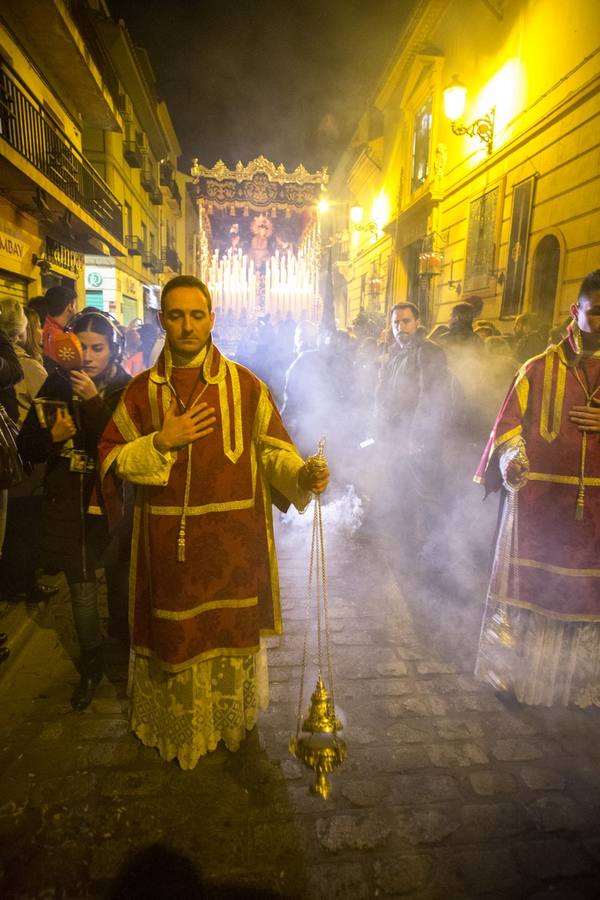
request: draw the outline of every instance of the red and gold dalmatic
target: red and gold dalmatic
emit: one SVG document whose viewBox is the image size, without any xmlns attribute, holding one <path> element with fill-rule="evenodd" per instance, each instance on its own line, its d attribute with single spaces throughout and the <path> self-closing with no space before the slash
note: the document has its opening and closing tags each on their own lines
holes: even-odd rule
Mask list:
<svg viewBox="0 0 600 900">
<path fill-rule="evenodd" d="M 499 465 L 503 453 L 518 441 L 523 441 L 529 465 L 526 484 L 518 491 L 518 529 L 509 541 L 500 529 L 498 549 L 504 540 L 504 561 L 497 554 L 488 595 L 488 615 L 494 613 L 494 603 L 501 604 L 505 640 L 504 657 L 506 679 L 522 702 L 550 704 L 576 702 L 583 706 L 600 701 L 600 629 L 595 623 L 600 622 L 600 435 L 581 432 L 569 419 L 570 408 L 600 403 L 600 359 L 596 354 L 583 356 L 572 331 L 566 340 L 525 363 L 515 378 L 495 423 L 475 480 L 484 482 L 488 492 L 497 490 L 503 483 Z M 492 647 L 498 636 L 484 624 L 477 668 L 484 678 L 492 657 L 497 670 L 503 666 Z"/>
<path fill-rule="evenodd" d="M 198 399 L 215 408 L 214 433 L 164 457 L 164 470 L 149 474 L 142 460 L 138 477 L 130 453 L 126 478 L 137 483 L 134 517 L 130 587 L 130 615 L 132 647 L 138 655 L 155 658 L 163 669 L 176 673 L 197 662 L 225 656 L 242 656 L 258 652 L 260 636 L 281 633 L 279 589 L 271 516 L 271 486 L 286 488 L 278 480 L 284 468 L 289 481 L 303 465 L 264 384 L 245 368 L 226 359 L 211 342 L 201 368 L 173 368 L 167 347 L 154 368 L 132 380 L 103 436 L 100 449 L 107 507 L 113 511 L 113 474 L 127 445 L 138 454 L 157 454 L 151 437 L 159 430 L 175 393 L 189 405 Z"/>
</svg>

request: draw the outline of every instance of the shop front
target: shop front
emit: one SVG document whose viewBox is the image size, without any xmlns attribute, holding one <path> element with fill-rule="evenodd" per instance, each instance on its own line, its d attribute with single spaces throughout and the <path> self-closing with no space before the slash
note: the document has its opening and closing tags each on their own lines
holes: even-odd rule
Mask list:
<svg viewBox="0 0 600 900">
<path fill-rule="evenodd" d="M 36 293 L 35 280 L 39 278 L 41 272 L 34 264 L 35 254 L 40 250 L 40 237 L 17 227 L 6 219 L 0 218 L 0 295 L 16 297 L 24 303 Z"/>
<path fill-rule="evenodd" d="M 142 319 L 144 306 L 144 289 L 148 287 L 136 278 L 118 268 L 114 257 L 96 257 L 86 256 L 85 263 L 85 287 L 86 305 L 96 307 L 112 314 L 124 325 L 129 325 L 133 319 Z"/>
</svg>

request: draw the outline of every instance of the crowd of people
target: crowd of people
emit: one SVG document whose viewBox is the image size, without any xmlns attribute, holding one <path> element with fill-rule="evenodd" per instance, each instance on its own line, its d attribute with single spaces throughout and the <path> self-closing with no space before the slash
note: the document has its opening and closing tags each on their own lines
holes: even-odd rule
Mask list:
<svg viewBox="0 0 600 900">
<path fill-rule="evenodd" d="M 135 322 L 123 329 L 110 314 L 91 307 L 78 312 L 75 291 L 55 286 L 26 306 L 9 297 L 0 300 L 0 404 L 18 431 L 14 441 L 24 473 L 3 483 L 0 581 L 4 600 L 48 599 L 57 589 L 45 576 L 62 571 L 68 583 L 79 650 L 79 682 L 72 696 L 73 709 L 86 709 L 102 676 L 106 643 L 99 609 L 99 572 L 107 585 L 108 638 L 132 652 L 132 728 L 144 742 L 189 768 L 221 738 L 234 750 L 254 721 L 264 693 L 262 637 L 281 630 L 270 506 L 304 508 L 312 491 L 324 490 L 329 474 L 306 460 L 326 435 L 334 489 L 353 483 L 366 509 L 365 527 L 393 534 L 414 564 L 448 574 L 456 564 L 455 547 L 464 548 L 483 567 L 490 548 L 472 478 L 499 409 L 480 475 L 490 491 L 502 486 L 502 516 L 478 666 L 480 675 L 535 702 L 569 702 L 574 693 L 562 687 L 540 699 L 525 687 L 533 677 L 521 664 L 521 676 L 489 649 L 512 624 L 520 644 L 551 639 L 547 624 L 560 618 L 565 659 L 572 668 L 580 657 L 569 621 L 600 622 L 594 564 L 587 560 L 575 610 L 551 598 L 565 590 L 571 567 L 540 558 L 538 534 L 525 561 L 514 558 L 515 497 L 523 485 L 528 530 L 543 529 L 549 492 L 574 485 L 579 492 L 575 519 L 561 523 L 550 544 L 568 535 L 567 546 L 596 546 L 600 515 L 592 488 L 600 481 L 598 452 L 600 371 L 596 372 L 600 323 L 600 270 L 586 278 L 563 326 L 551 330 L 529 312 L 518 317 L 508 335 L 481 317 L 482 300 L 474 296 L 453 306 L 448 323 L 427 331 L 415 304 L 396 302 L 381 333 L 361 336 L 289 317 L 274 324 L 267 314 L 246 326 L 228 360 L 213 341 L 214 313 L 208 288 L 191 276 L 176 277 L 163 288 L 160 324 Z M 526 598 L 516 591 L 520 566 L 537 574 Z M 553 564 L 560 577 L 542 604 L 536 599 Z M 540 500 L 528 486 L 549 476 Z M 3 460 L 11 453 L 10 436 L 3 425 Z M 8 656 L 7 635 L 0 635 L 0 660 Z M 531 450 L 540 414 L 541 446 Z M 579 470 L 564 461 L 579 454 Z M 174 699 L 182 716 L 171 722 Z"/>
</svg>

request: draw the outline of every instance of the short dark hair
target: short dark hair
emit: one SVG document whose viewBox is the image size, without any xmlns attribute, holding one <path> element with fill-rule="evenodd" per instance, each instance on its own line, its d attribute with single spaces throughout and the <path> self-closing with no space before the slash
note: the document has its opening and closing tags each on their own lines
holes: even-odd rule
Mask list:
<svg viewBox="0 0 600 900">
<path fill-rule="evenodd" d="M 472 324 L 475 317 L 475 311 L 473 306 L 468 302 L 461 302 L 454 305 L 451 310 L 451 318 L 453 318 L 457 321 L 464 324 Z"/>
<path fill-rule="evenodd" d="M 464 298 L 464 302 L 468 303 L 473 306 L 473 308 L 475 311 L 475 315 L 478 316 L 481 312 L 483 308 L 484 303 L 483 298 L 478 295 L 472 295 L 474 296 Z"/>
<path fill-rule="evenodd" d="M 409 309 L 413 314 L 415 319 L 420 319 L 420 315 L 418 307 L 412 302 L 407 301 L 398 303 L 393 306 L 390 311 L 390 319 L 395 312 L 402 309 Z"/>
<path fill-rule="evenodd" d="M 580 286 L 577 301 L 578 302 L 584 297 L 588 297 L 592 293 L 600 290 L 600 269 L 596 269 L 588 274 L 583 280 Z"/>
<path fill-rule="evenodd" d="M 74 303 L 77 297 L 76 291 L 72 288 L 61 286 L 53 286 L 46 291 L 45 297 L 48 314 L 53 317 L 62 315 L 70 304 Z"/>
<path fill-rule="evenodd" d="M 48 304 L 44 295 L 39 295 L 30 299 L 27 304 L 27 310 L 32 310 L 38 315 L 41 325 L 43 326 L 46 317 L 48 313 Z"/>
<path fill-rule="evenodd" d="M 212 312 L 212 300 L 210 292 L 206 284 L 194 276 L 188 275 L 180 275 L 174 277 L 166 283 L 162 289 L 161 296 L 161 310 L 163 310 L 165 300 L 169 293 L 175 289 L 182 287 L 197 288 L 206 297 L 209 312 Z"/>
</svg>

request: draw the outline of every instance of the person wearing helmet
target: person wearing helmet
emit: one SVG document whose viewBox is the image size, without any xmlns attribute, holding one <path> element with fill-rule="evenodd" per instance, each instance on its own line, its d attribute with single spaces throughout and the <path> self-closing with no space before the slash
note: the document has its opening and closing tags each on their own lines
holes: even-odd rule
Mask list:
<svg viewBox="0 0 600 900">
<path fill-rule="evenodd" d="M 124 341 L 120 326 L 111 315 L 90 306 L 75 315 L 68 327 L 79 355 L 78 368 L 58 368 L 48 376 L 24 422 L 19 439 L 19 449 L 24 459 L 32 463 L 46 462 L 42 514 L 41 563 L 49 570 L 63 571 L 69 584 L 75 629 L 80 651 L 79 671 L 81 678 L 71 700 L 74 709 L 83 710 L 90 704 L 103 672 L 102 649 L 103 639 L 98 605 L 99 593 L 96 569 L 105 568 L 109 611 L 109 635 L 127 641 L 127 581 L 129 540 L 125 528 L 109 534 L 97 484 L 97 446 L 101 435 L 130 377 L 121 365 Z"/>
</svg>

